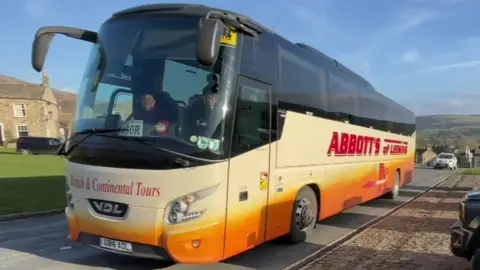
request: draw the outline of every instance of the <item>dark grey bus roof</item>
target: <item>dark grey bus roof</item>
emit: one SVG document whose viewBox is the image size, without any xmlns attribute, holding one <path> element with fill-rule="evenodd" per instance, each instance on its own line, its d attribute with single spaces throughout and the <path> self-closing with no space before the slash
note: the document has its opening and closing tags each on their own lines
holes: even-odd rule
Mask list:
<svg viewBox="0 0 480 270">
<path fill-rule="evenodd" d="M 136 6 L 119 11 L 113 14 L 111 18 L 127 15 L 146 13 L 178 13 L 202 16 L 207 15 L 210 11 L 215 11 L 236 16 L 241 22 L 258 29 L 262 32 L 267 32 L 278 37 L 283 39 L 288 42 L 295 45 L 299 48 L 308 51 L 317 57 L 322 58 L 328 61 L 339 69 L 349 73 L 354 78 L 374 88 L 367 80 L 335 59 L 330 57 L 313 47 L 302 43 L 295 43 L 285 37 L 261 24 L 249 17 L 229 10 L 226 10 L 198 4 L 178 3 L 167 3 L 165 4 L 149 4 Z M 405 110 L 411 111 L 410 110 L 392 100 L 376 90 L 373 90 L 389 101 L 393 104 Z"/>
<path fill-rule="evenodd" d="M 259 29 L 263 32 L 268 32 L 273 33 L 273 31 L 269 29 L 247 16 L 228 10 L 221 9 L 199 4 L 177 3 L 170 3 L 166 4 L 151 4 L 141 5 L 119 11 L 113 14 L 113 17 L 135 14 L 144 13 L 178 13 L 194 15 L 203 16 L 207 15 L 210 11 L 215 11 L 236 16 L 240 19 L 242 23 L 254 26 L 254 27 Z"/>
<path fill-rule="evenodd" d="M 289 40 L 272 30 L 261 24 L 249 17 L 229 10 L 221 9 L 199 4 L 177 3 L 170 3 L 166 4 L 153 4 L 141 5 L 125 9 L 117 12 L 113 14 L 113 17 L 144 13 L 163 13 L 161 12 L 176 13 L 189 14 L 193 15 L 204 16 L 208 14 L 208 12 L 215 11 L 233 15 L 241 19 L 242 21 L 250 23 L 263 32 L 268 32 L 281 38 L 303 49 L 311 52 L 325 58 L 335 61 L 338 67 L 344 68 L 355 74 L 357 74 L 344 66 L 337 61 L 314 48 L 306 44 L 300 43 L 295 43 Z"/>
</svg>

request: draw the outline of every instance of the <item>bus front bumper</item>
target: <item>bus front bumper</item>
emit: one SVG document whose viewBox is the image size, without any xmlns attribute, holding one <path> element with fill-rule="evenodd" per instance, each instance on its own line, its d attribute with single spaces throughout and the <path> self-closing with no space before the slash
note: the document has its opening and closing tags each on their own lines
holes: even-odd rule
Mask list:
<svg viewBox="0 0 480 270">
<path fill-rule="evenodd" d="M 91 232 L 84 232 L 77 222 L 75 216 L 70 208 L 66 206 L 65 213 L 67 218 L 69 230 L 69 234 L 68 238 L 73 241 L 77 241 L 96 249 L 123 255 L 144 258 L 166 261 L 172 261 L 180 263 L 190 264 L 214 263 L 223 260 L 224 234 L 224 223 L 215 223 L 205 227 L 193 229 L 183 233 L 164 231 L 158 234 L 161 235 L 156 244 L 148 243 L 143 243 L 99 235 Z M 108 239 L 108 241 L 129 245 L 129 251 L 125 251 L 117 249 L 106 248 L 100 244 L 103 239 Z"/>
</svg>

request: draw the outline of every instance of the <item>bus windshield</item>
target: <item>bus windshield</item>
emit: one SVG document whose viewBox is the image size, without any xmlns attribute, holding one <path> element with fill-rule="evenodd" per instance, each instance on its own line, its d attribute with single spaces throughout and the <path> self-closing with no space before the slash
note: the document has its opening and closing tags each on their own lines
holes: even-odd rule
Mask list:
<svg viewBox="0 0 480 270">
<path fill-rule="evenodd" d="M 173 15 L 151 16 L 147 14 L 110 20 L 103 25 L 98 33 L 99 41 L 93 47 L 80 88 L 74 132 L 95 128 L 105 128 L 124 129 L 115 135 L 145 140 L 157 146 L 186 155 L 210 159 L 219 159 L 223 157 L 224 117 L 229 106 L 227 102 L 230 92 L 222 87 L 222 80 L 232 64 L 234 53 L 234 47 L 221 46 L 217 62 L 212 66 L 204 66 L 196 61 L 196 49 L 197 35 L 200 17 Z M 94 149 L 93 154 L 99 153 L 100 149 Z M 94 147 L 85 142 L 85 147 Z M 130 146 L 140 147 L 137 143 Z M 91 156 L 93 149 L 88 149 Z"/>
</svg>

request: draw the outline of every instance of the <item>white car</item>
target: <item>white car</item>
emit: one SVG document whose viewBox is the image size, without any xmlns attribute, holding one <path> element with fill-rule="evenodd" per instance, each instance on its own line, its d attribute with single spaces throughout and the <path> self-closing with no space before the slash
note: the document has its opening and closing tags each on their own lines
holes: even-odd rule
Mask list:
<svg viewBox="0 0 480 270">
<path fill-rule="evenodd" d="M 440 153 L 436 158 L 435 162 L 434 169 L 439 169 L 448 168 L 451 170 L 456 170 L 457 168 L 457 159 L 454 153 Z"/>
</svg>

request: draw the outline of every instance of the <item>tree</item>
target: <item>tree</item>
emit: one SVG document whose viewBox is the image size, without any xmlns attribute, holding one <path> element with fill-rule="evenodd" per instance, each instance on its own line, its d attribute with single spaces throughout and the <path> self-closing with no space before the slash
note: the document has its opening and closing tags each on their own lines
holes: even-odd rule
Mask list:
<svg viewBox="0 0 480 270">
<path fill-rule="evenodd" d="M 416 147 L 419 148 L 425 148 L 429 142 L 428 143 L 428 138 L 425 138 L 427 137 L 421 135 L 417 135 L 416 140 Z"/>
</svg>

